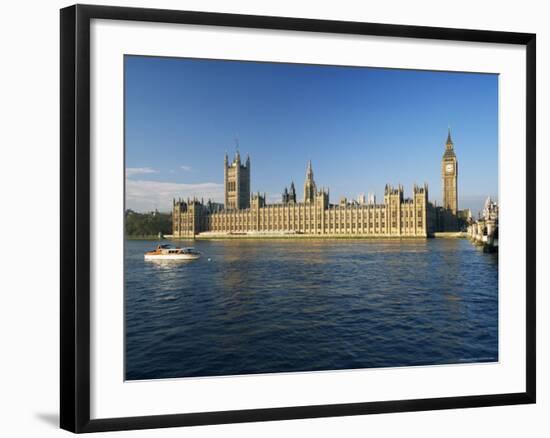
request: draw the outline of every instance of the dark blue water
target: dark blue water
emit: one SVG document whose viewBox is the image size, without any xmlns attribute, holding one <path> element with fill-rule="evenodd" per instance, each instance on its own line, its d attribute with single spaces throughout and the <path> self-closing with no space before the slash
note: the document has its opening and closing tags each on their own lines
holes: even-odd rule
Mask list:
<svg viewBox="0 0 550 438">
<path fill-rule="evenodd" d="M 254 240 L 198 241 L 193 244 L 205 255 L 199 260 L 192 262 L 145 262 L 142 255 L 157 244 L 151 241 L 127 241 L 125 264 L 126 379 L 144 379 L 243 374 L 498 361 L 498 255 L 483 253 L 463 239 L 431 239 L 417 241 L 350 241 Z"/>
</svg>

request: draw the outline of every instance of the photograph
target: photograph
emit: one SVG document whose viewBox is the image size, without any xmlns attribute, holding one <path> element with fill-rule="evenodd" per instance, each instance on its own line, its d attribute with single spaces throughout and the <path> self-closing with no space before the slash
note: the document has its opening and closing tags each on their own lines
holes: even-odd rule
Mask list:
<svg viewBox="0 0 550 438">
<path fill-rule="evenodd" d="M 550 379 L 543 375 L 550 364 L 550 251 L 550 227 L 545 225 L 550 203 L 550 137 L 544 135 L 550 115 L 550 88 L 543 83 L 550 74 L 550 28 L 544 2 L 474 2 L 449 9 L 436 0 L 377 2 L 218 1 L 107 1 L 84 3 L 33 1 L 5 3 L 2 26 L 4 103 L 2 187 L 4 243 L 2 270 L 2 399 L 4 437 L 63 438 L 69 434 L 123 438 L 195 438 L 390 437 L 405 438 L 550 437 Z"/>
<path fill-rule="evenodd" d="M 499 74 L 397 69 L 390 68 L 124 55 L 124 225 L 124 380 L 141 380 L 386 368 L 391 367 L 467 365 L 499 362 L 499 274 L 498 251 L 499 183 Z"/>
</svg>

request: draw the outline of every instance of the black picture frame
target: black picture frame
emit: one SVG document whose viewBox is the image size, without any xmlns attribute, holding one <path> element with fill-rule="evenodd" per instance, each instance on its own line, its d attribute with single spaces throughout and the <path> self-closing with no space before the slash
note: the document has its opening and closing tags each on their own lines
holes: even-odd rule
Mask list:
<svg viewBox="0 0 550 438">
<path fill-rule="evenodd" d="M 103 6 L 75 5 L 60 10 L 60 100 L 61 194 L 60 349 L 60 427 L 76 433 L 215 424 L 338 416 L 535 403 L 536 399 L 536 170 L 536 34 L 351 22 L 293 18 Z M 462 41 L 514 44 L 526 46 L 526 162 L 527 168 L 526 197 L 526 392 L 372 402 L 210 412 L 116 418 L 90 419 L 90 140 L 90 23 L 91 19 L 102 19 L 267 29 Z"/>
</svg>

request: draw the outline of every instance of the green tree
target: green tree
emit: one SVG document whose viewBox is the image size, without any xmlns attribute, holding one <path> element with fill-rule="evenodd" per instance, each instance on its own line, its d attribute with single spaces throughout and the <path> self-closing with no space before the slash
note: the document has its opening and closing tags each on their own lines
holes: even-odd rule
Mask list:
<svg viewBox="0 0 550 438">
<path fill-rule="evenodd" d="M 127 237 L 137 237 L 156 236 L 159 232 L 163 234 L 171 234 L 172 230 L 172 213 L 162 213 L 157 211 L 146 213 L 139 213 L 132 210 L 126 210 L 125 215 L 125 233 Z"/>
</svg>

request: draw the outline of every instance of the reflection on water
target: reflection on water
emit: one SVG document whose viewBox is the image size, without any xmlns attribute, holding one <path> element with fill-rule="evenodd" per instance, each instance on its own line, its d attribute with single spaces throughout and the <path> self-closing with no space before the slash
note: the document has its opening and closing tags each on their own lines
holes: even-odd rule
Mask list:
<svg viewBox="0 0 550 438">
<path fill-rule="evenodd" d="M 125 263 L 126 379 L 140 379 L 342 369 L 494 361 L 498 360 L 498 256 L 481 252 L 464 240 L 431 239 L 426 241 L 235 240 L 217 241 L 196 241 L 195 247 L 204 254 L 201 259 L 190 262 L 145 262 L 142 254 L 156 245 L 150 241 L 127 241 Z"/>
</svg>

